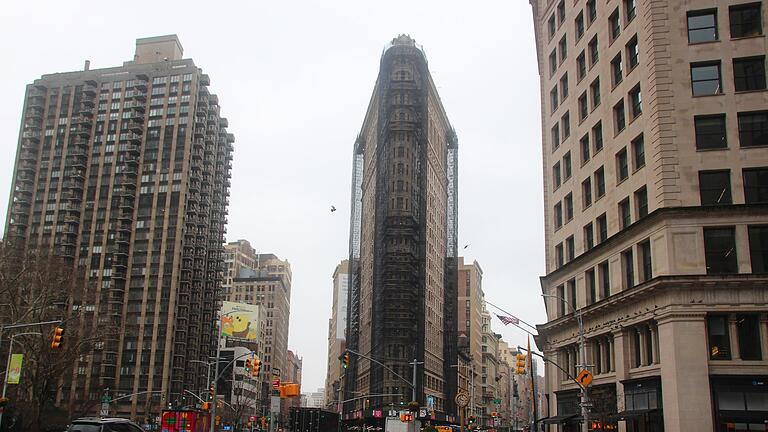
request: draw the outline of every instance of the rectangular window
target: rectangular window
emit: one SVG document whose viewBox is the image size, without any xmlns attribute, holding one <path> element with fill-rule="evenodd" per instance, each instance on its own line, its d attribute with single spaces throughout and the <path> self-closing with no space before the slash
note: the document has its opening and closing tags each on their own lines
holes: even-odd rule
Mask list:
<svg viewBox="0 0 768 432">
<path fill-rule="evenodd" d="M 641 278 L 641 282 L 645 282 L 653 278 L 652 270 L 652 266 L 651 247 L 650 240 L 646 240 L 646 241 L 639 244 L 638 247 L 641 255 L 642 265 L 640 276 Z"/>
<path fill-rule="evenodd" d="M 738 118 L 739 138 L 741 147 L 764 146 L 768 145 L 768 111 L 755 111 L 753 112 L 742 112 L 737 114 Z"/>
<path fill-rule="evenodd" d="M 620 19 L 619 10 L 620 9 L 616 8 L 609 18 L 609 32 L 610 30 L 611 41 L 617 39 L 621 32 L 621 26 Z"/>
<path fill-rule="evenodd" d="M 592 139 L 594 143 L 594 152 L 595 154 L 602 150 L 603 146 L 603 140 L 602 127 L 601 122 L 597 122 L 592 129 Z"/>
<path fill-rule="evenodd" d="M 548 34 L 550 41 L 554 35 L 556 31 L 556 25 L 555 16 L 554 14 L 549 18 L 548 23 Z"/>
<path fill-rule="evenodd" d="M 704 227 L 704 240 L 707 274 L 733 274 L 738 273 L 738 265 L 735 241 L 735 233 L 733 227 L 718 227 L 716 228 Z"/>
<path fill-rule="evenodd" d="M 648 215 L 648 199 L 647 188 L 644 186 L 634 193 L 636 210 L 637 212 L 637 219 L 640 219 Z"/>
<path fill-rule="evenodd" d="M 594 247 L 594 231 L 593 224 L 589 223 L 583 228 L 584 238 L 584 249 L 587 251 Z M 765 244 L 768 246 L 768 243 Z"/>
<path fill-rule="evenodd" d="M 577 301 L 576 294 L 576 284 L 575 279 L 571 279 L 567 281 L 568 296 L 568 300 L 571 306 L 572 307 L 568 308 L 572 310 L 576 308 Z"/>
<path fill-rule="evenodd" d="M 747 204 L 759 204 L 768 203 L 768 168 L 762 167 L 761 168 L 745 169 L 743 171 L 743 175 L 745 202 Z"/>
<path fill-rule="evenodd" d="M 561 77 L 560 82 L 560 86 L 561 100 L 565 100 L 567 97 L 569 93 L 569 88 L 568 77 L 567 72 Z"/>
<path fill-rule="evenodd" d="M 740 358 L 743 360 L 762 360 L 761 346 L 760 323 L 759 315 L 755 314 L 740 314 L 736 316 L 736 323 Z"/>
<path fill-rule="evenodd" d="M 749 236 L 750 257 L 752 269 L 752 273 L 757 274 L 763 274 L 768 273 L 768 225 L 759 225 L 757 226 L 749 226 L 748 230 Z"/>
<path fill-rule="evenodd" d="M 617 180 L 617 184 L 628 178 L 629 173 L 628 166 L 628 159 L 626 147 L 616 154 L 616 164 Z"/>
<path fill-rule="evenodd" d="M 607 218 L 605 213 L 601 215 L 596 219 L 598 234 L 598 243 L 602 243 L 607 240 L 608 236 L 607 227 Z"/>
<path fill-rule="evenodd" d="M 590 58 L 590 66 L 592 66 L 597 63 L 599 59 L 598 42 L 597 36 L 595 36 L 589 43 L 588 47 Z"/>
<path fill-rule="evenodd" d="M 555 251 L 556 262 L 557 268 L 558 268 L 562 267 L 564 263 L 563 244 L 561 243 L 557 245 L 556 244 Z"/>
<path fill-rule="evenodd" d="M 562 212 L 562 204 L 563 203 L 559 202 L 554 206 L 555 225 L 555 229 L 557 229 L 561 228 L 563 223 Z"/>
<path fill-rule="evenodd" d="M 631 143 L 632 150 L 633 154 L 633 159 L 634 164 L 633 168 L 635 171 L 639 169 L 645 165 L 644 137 L 641 133 L 639 136 L 634 139 Z"/>
<path fill-rule="evenodd" d="M 717 95 L 722 93 L 720 66 L 720 61 L 716 62 L 696 63 L 691 64 L 691 72 L 692 92 L 693 96 Z"/>
<path fill-rule="evenodd" d="M 626 125 L 626 120 L 624 106 L 624 102 L 622 98 L 614 107 L 613 110 L 614 117 L 615 135 L 616 135 L 625 129 Z"/>
<path fill-rule="evenodd" d="M 631 21 L 635 18 L 636 14 L 636 4 L 635 0 L 624 0 L 626 14 L 626 18 L 627 22 Z"/>
<path fill-rule="evenodd" d="M 687 13 L 688 39 L 689 43 L 694 43 L 709 42 L 718 40 L 717 21 L 717 9 L 710 9 L 708 10 L 692 11 Z"/>
<path fill-rule="evenodd" d="M 572 160 L 570 151 L 566 153 L 565 153 L 563 157 L 563 165 L 564 179 L 566 180 L 570 178 L 572 174 Z"/>
<path fill-rule="evenodd" d="M 631 114 L 633 119 L 637 117 L 642 114 L 642 101 L 641 90 L 639 84 L 629 92 L 629 96 L 631 105 Z"/>
<path fill-rule="evenodd" d="M 583 209 L 589 208 L 592 204 L 592 189 L 591 178 L 589 177 L 582 182 L 582 199 Z"/>
<path fill-rule="evenodd" d="M 619 218 L 621 225 L 621 229 L 625 229 L 631 224 L 631 220 L 630 203 L 629 198 L 627 198 L 618 203 Z"/>
<path fill-rule="evenodd" d="M 585 31 L 585 28 L 583 12 L 580 12 L 577 16 L 575 20 L 576 40 L 579 40 L 583 35 Z"/>
<path fill-rule="evenodd" d="M 577 58 L 577 80 L 580 81 L 583 79 L 586 74 L 586 62 L 585 55 L 584 51 L 582 51 Z"/>
<path fill-rule="evenodd" d="M 567 57 L 567 42 L 566 35 L 563 35 L 563 36 L 559 42 L 558 45 L 560 57 L 559 58 L 559 62 L 562 63 Z"/>
<path fill-rule="evenodd" d="M 601 100 L 600 85 L 600 81 L 599 77 L 594 80 L 590 86 L 590 90 L 592 99 L 592 109 L 594 109 L 600 105 Z"/>
<path fill-rule="evenodd" d="M 766 90 L 765 56 L 754 56 L 756 57 L 738 58 L 733 58 L 733 65 L 735 92 L 745 91 Z"/>
<path fill-rule="evenodd" d="M 564 197 L 565 217 L 566 222 L 572 220 L 573 218 L 573 200 L 571 192 Z"/>
<path fill-rule="evenodd" d="M 557 287 L 558 307 L 558 315 L 560 316 L 564 316 L 566 312 L 565 299 L 565 289 L 564 285 L 560 285 Z"/>
<path fill-rule="evenodd" d="M 558 148 L 560 144 L 560 133 L 559 124 L 557 123 L 552 127 L 551 131 L 552 149 L 554 150 Z"/>
<path fill-rule="evenodd" d="M 578 100 L 579 108 L 579 120 L 580 122 L 586 119 L 587 116 L 589 111 L 588 106 L 587 95 L 585 91 L 579 98 Z"/>
<path fill-rule="evenodd" d="M 714 114 L 716 115 L 696 116 L 694 118 L 696 141 L 696 148 L 700 150 L 717 149 L 727 148 L 726 125 L 726 121 L 725 114 Z"/>
<path fill-rule="evenodd" d="M 551 112 L 555 112 L 559 104 L 558 91 L 557 87 L 554 87 L 550 92 L 550 96 Z"/>
<path fill-rule="evenodd" d="M 623 269 L 624 283 L 624 289 L 628 289 L 634 287 L 634 258 L 632 248 L 623 251 L 621 255 Z"/>
<path fill-rule="evenodd" d="M 719 170 L 715 171 L 699 171 L 699 178 L 700 198 L 702 206 L 711 205 L 719 205 L 732 204 L 730 174 L 730 170 Z"/>
<path fill-rule="evenodd" d="M 707 323 L 708 341 L 710 357 L 711 360 L 731 360 L 729 331 L 728 324 L 728 317 L 725 315 L 709 315 L 707 318 Z"/>
<path fill-rule="evenodd" d="M 553 167 L 553 180 L 555 187 L 555 189 L 559 187 L 562 183 L 561 178 L 561 168 L 559 160 Z"/>
<path fill-rule="evenodd" d="M 557 54 L 556 49 L 551 52 L 549 58 L 550 76 L 554 75 L 557 69 L 558 64 L 557 63 Z"/>
<path fill-rule="evenodd" d="M 589 297 L 589 303 L 593 303 L 597 301 L 596 283 L 595 274 L 595 269 L 590 269 L 585 272 L 585 280 Z"/>
<path fill-rule="evenodd" d="M 614 87 L 621 83 L 623 79 L 623 73 L 621 53 L 619 53 L 611 62 L 612 81 Z"/>
<path fill-rule="evenodd" d="M 605 176 L 604 169 L 602 166 L 595 171 L 596 195 L 598 199 L 604 196 L 606 192 L 605 185 Z"/>
<path fill-rule="evenodd" d="M 561 118 L 561 123 L 563 136 L 563 140 L 567 139 L 570 135 L 570 116 L 569 111 L 566 111 Z"/>
<path fill-rule="evenodd" d="M 729 8 L 730 24 L 731 38 L 737 38 L 763 35 L 762 24 L 761 2 L 731 6 Z"/>
<path fill-rule="evenodd" d="M 581 161 L 582 165 L 589 161 L 591 156 L 590 155 L 590 149 L 589 134 L 585 134 L 580 140 L 580 145 Z"/>
<path fill-rule="evenodd" d="M 608 298 L 611 294 L 611 287 L 610 278 L 609 265 L 608 261 L 604 261 L 598 265 L 599 273 L 601 284 L 601 291 L 603 298 Z"/>
<path fill-rule="evenodd" d="M 595 21 L 596 17 L 596 0 L 588 0 L 587 3 L 587 9 L 589 21 L 589 25 L 590 24 Z"/>
<path fill-rule="evenodd" d="M 575 257 L 575 251 L 574 238 L 572 235 L 565 239 L 566 257 L 567 262 L 568 262 L 572 261 Z"/>
<path fill-rule="evenodd" d="M 639 49 L 638 45 L 637 36 L 634 36 L 626 46 L 626 53 L 627 55 L 629 68 L 627 69 L 630 71 L 634 69 L 639 63 Z"/>
<path fill-rule="evenodd" d="M 558 25 L 558 26 L 563 24 L 565 20 L 565 4 L 564 0 L 561 0 L 557 7 Z"/>
</svg>

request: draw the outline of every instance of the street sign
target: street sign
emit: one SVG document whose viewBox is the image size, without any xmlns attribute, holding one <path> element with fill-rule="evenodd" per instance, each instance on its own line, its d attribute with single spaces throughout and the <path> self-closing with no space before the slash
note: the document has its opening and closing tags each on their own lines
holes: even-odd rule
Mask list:
<svg viewBox="0 0 768 432">
<path fill-rule="evenodd" d="M 496 405 L 500 405 L 501 403 L 501 399 L 498 398 L 494 400 L 494 402 Z"/>
<path fill-rule="evenodd" d="M 593 376 L 588 370 L 584 369 L 576 376 L 576 381 L 580 383 L 584 388 L 588 387 L 592 384 Z"/>
<path fill-rule="evenodd" d="M 280 379 L 274 379 L 272 383 L 273 390 L 274 389 L 279 389 L 280 387 Z"/>
<path fill-rule="evenodd" d="M 271 400 L 270 412 L 274 414 L 280 413 L 280 404 L 281 398 L 278 396 L 273 396 L 272 395 Z"/>
<path fill-rule="evenodd" d="M 101 404 L 100 415 L 100 417 L 108 417 L 109 415 L 109 403 L 107 402 L 105 402 Z"/>
</svg>

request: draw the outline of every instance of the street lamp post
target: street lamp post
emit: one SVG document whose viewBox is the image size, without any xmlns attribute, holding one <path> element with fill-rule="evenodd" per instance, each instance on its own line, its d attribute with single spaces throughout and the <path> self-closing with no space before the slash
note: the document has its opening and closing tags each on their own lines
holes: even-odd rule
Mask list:
<svg viewBox="0 0 768 432">
<path fill-rule="evenodd" d="M 549 297 L 558 299 L 568 306 L 574 313 L 578 323 L 578 333 L 580 357 L 580 364 L 576 366 L 581 369 L 585 369 L 589 367 L 586 362 L 586 341 L 583 323 L 582 311 L 575 308 L 575 306 L 563 298 L 559 296 L 551 294 L 542 294 L 542 297 Z M 581 403 L 580 403 L 582 419 L 582 432 L 589 432 L 589 418 L 588 420 L 590 401 L 588 387 L 586 386 L 581 386 Z"/>
</svg>

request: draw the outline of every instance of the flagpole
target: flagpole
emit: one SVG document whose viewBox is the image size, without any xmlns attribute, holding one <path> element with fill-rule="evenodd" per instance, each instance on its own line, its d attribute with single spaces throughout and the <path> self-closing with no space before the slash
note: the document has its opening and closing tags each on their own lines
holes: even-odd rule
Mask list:
<svg viewBox="0 0 768 432">
<path fill-rule="evenodd" d="M 485 299 L 485 303 L 499 310 L 504 313 L 513 316 L 515 316 L 509 312 L 490 302 L 486 300 Z M 524 324 L 534 330 L 538 331 L 538 329 L 534 326 L 516 317 L 514 317 L 518 319 L 518 321 Z M 527 331 L 530 334 L 535 335 Z"/>
</svg>

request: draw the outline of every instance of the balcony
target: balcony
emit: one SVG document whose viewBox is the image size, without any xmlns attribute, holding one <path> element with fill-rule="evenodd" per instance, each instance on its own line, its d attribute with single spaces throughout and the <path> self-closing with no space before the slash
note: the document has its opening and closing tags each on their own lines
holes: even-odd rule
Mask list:
<svg viewBox="0 0 768 432">
<path fill-rule="evenodd" d="M 207 86 L 211 85 L 210 84 L 210 79 L 208 75 L 206 74 L 201 74 L 199 80 L 200 85 Z"/>
<path fill-rule="evenodd" d="M 135 144 L 127 144 L 124 150 L 130 154 L 136 155 L 140 153 L 141 149 L 139 145 Z"/>
<path fill-rule="evenodd" d="M 88 106 L 93 107 L 95 103 L 95 95 L 84 94 L 80 99 L 81 106 Z"/>
<path fill-rule="evenodd" d="M 35 161 L 37 160 L 37 156 L 36 152 L 29 150 L 25 149 L 20 152 L 20 160 L 25 161 Z"/>
<path fill-rule="evenodd" d="M 43 115 L 43 111 L 44 112 L 42 108 L 33 107 L 29 107 L 26 112 L 26 117 L 29 119 L 34 121 L 38 121 L 42 120 Z"/>
<path fill-rule="evenodd" d="M 86 124 L 81 124 L 77 125 L 75 129 L 75 133 L 80 137 L 85 138 L 90 138 L 91 134 L 91 127 L 90 123 Z"/>
<path fill-rule="evenodd" d="M 196 138 L 201 138 L 205 136 L 205 129 L 200 127 L 198 127 L 194 129 L 194 134 Z"/>
<path fill-rule="evenodd" d="M 130 130 L 135 133 L 139 134 L 143 132 L 144 128 L 144 124 L 137 121 L 132 120 L 128 122 L 127 127 Z"/>
<path fill-rule="evenodd" d="M 95 96 L 97 89 L 95 81 L 90 80 L 92 81 L 86 81 L 82 88 L 82 91 L 84 95 L 93 96 Z"/>
<path fill-rule="evenodd" d="M 22 134 L 22 138 L 25 139 L 39 143 L 39 140 L 41 136 L 41 132 L 38 130 L 25 130 Z"/>
<path fill-rule="evenodd" d="M 44 108 L 45 98 L 41 96 L 34 96 L 36 97 L 32 97 L 28 100 L 27 105 L 30 108 L 40 108 L 40 109 Z"/>
<path fill-rule="evenodd" d="M 30 172 L 35 173 L 37 170 L 37 165 L 33 163 L 31 163 L 27 161 L 20 161 L 20 162 L 17 167 L 18 171 L 21 172 Z"/>
</svg>

